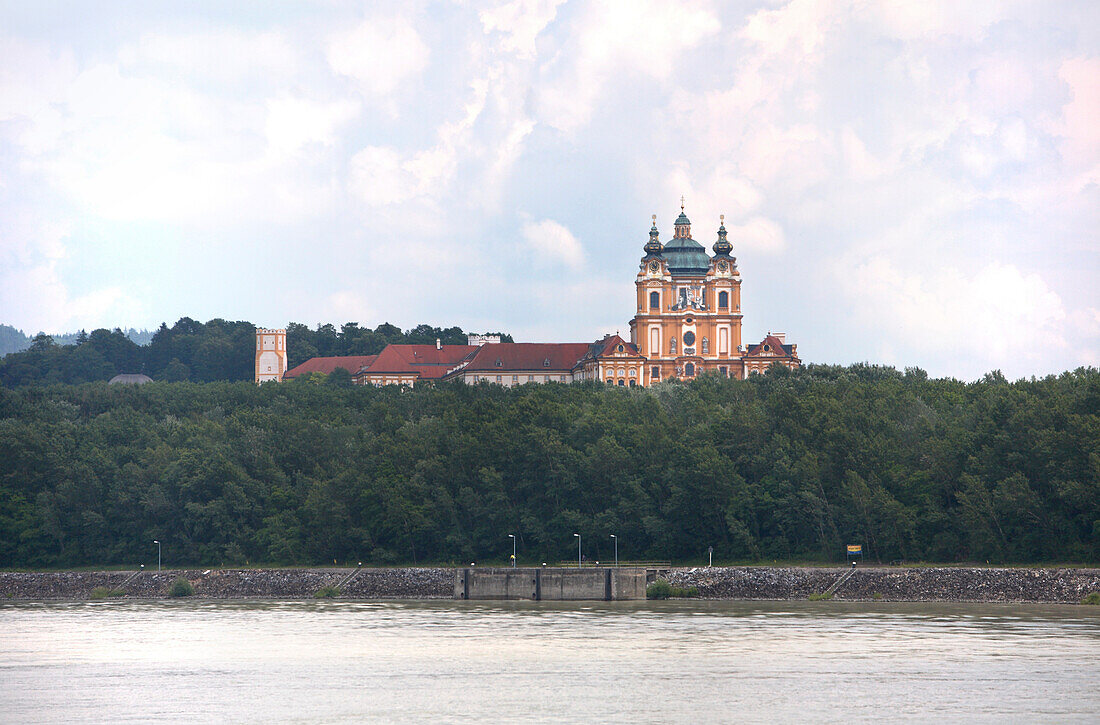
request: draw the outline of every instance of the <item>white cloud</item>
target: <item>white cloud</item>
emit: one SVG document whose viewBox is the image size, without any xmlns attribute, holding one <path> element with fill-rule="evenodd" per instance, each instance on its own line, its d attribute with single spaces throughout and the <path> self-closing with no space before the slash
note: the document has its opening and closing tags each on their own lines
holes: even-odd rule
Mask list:
<svg viewBox="0 0 1100 725">
<path fill-rule="evenodd" d="M 606 85 L 622 74 L 638 73 L 663 81 L 668 79 L 687 51 L 720 29 L 720 21 L 705 3 L 685 3 L 667 4 L 646 0 L 612 0 L 592 4 L 576 19 L 571 37 L 544 69 L 550 80 L 540 84 L 537 95 L 538 119 L 564 131 L 575 131 L 587 123 Z"/>
<path fill-rule="evenodd" d="M 1081 174 L 1077 177 L 1081 183 L 1100 183 L 1100 57 L 1068 59 L 1062 63 L 1057 75 L 1069 85 L 1072 98 L 1062 109 L 1062 119 L 1055 126 L 1055 131 L 1062 136 L 1062 157 L 1067 165 Z"/>
<path fill-rule="evenodd" d="M 275 31 L 252 33 L 226 28 L 214 28 L 204 32 L 171 34 L 161 32 L 144 34 L 136 42 L 123 45 L 118 52 L 119 63 L 125 70 L 144 74 L 171 75 L 178 79 L 207 85 L 212 83 L 233 84 L 245 82 L 267 84 L 273 80 L 296 75 L 302 62 L 300 50 L 284 33 Z"/>
<path fill-rule="evenodd" d="M 330 146 L 336 142 L 337 130 L 357 114 L 360 106 L 356 103 L 344 100 L 329 102 L 316 102 L 308 99 L 284 95 L 270 99 L 266 102 L 267 110 L 266 134 L 270 150 L 279 156 L 295 152 L 311 143 Z"/>
<path fill-rule="evenodd" d="M 0 221 L 0 311 L 5 322 L 13 323 L 31 334 L 40 331 L 55 333 L 102 326 L 140 326 L 145 319 L 146 309 L 144 304 L 118 285 L 109 285 L 95 288 L 85 294 L 73 296 L 63 281 L 60 266 L 67 255 L 66 240 L 70 232 L 68 225 L 54 220 L 37 220 L 25 213 L 18 213 Z"/>
<path fill-rule="evenodd" d="M 326 56 L 332 69 L 342 75 L 355 79 L 368 94 L 385 95 L 418 76 L 427 67 L 430 51 L 414 27 L 403 17 L 367 19 L 353 29 L 332 34 L 327 43 Z"/>
<path fill-rule="evenodd" d="M 1095 308 L 1068 313 L 1060 296 L 1037 274 L 1023 271 L 1011 264 L 993 263 L 969 273 L 953 267 L 939 267 L 933 274 L 924 269 L 908 271 L 899 268 L 884 257 L 875 257 L 851 270 L 844 287 L 859 316 L 883 343 L 898 351 L 896 359 L 888 361 L 899 365 L 916 359 L 937 360 L 942 372 L 953 371 L 974 377 L 996 367 L 1011 375 L 1022 375 L 1046 365 L 1064 367 L 1093 362 L 1082 358 L 1081 335 L 1090 335 L 1086 321 L 1096 319 Z"/>
<path fill-rule="evenodd" d="M 349 166 L 349 186 L 356 197 L 369 205 L 374 206 L 403 203 L 429 190 L 430 177 L 421 176 L 419 172 L 427 167 L 420 157 L 407 158 L 392 147 L 371 146 L 363 149 L 353 156 Z"/>
<path fill-rule="evenodd" d="M 584 263 L 584 251 L 578 240 L 565 226 L 551 219 L 545 219 L 537 222 L 526 222 L 523 227 L 522 234 L 528 248 L 538 256 L 544 259 L 560 263 L 574 269 L 579 269 Z"/>
<path fill-rule="evenodd" d="M 505 34 L 500 46 L 503 50 L 516 53 L 524 58 L 534 58 L 536 54 L 536 40 L 539 35 L 555 18 L 558 6 L 565 0 L 514 0 L 491 9 L 481 11 L 479 17 L 486 33 L 499 32 Z"/>
<path fill-rule="evenodd" d="M 784 251 L 786 242 L 782 228 L 774 221 L 765 217 L 751 217 L 742 224 L 733 224 L 727 225 L 730 240 L 734 245 L 735 251 L 742 249 L 757 253 L 774 254 Z"/>
<path fill-rule="evenodd" d="M 349 321 L 367 321 L 377 318 L 379 312 L 376 308 L 372 297 L 357 290 L 345 290 L 335 291 L 327 296 L 322 314 L 317 320 L 327 322 L 332 320 Z"/>
</svg>

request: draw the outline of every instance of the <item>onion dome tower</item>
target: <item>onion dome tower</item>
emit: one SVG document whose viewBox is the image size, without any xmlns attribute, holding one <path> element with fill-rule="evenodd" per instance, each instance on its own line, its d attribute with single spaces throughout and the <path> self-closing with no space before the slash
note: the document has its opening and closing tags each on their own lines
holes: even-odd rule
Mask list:
<svg viewBox="0 0 1100 725">
<path fill-rule="evenodd" d="M 732 245 L 727 238 L 727 231 L 724 225 L 724 214 L 720 216 L 720 226 L 718 230 L 718 239 L 712 247 L 716 257 L 730 258 L 730 254 L 732 251 Z"/>
<path fill-rule="evenodd" d="M 659 233 L 656 224 L 656 215 L 652 215 L 652 225 L 649 234 L 649 240 L 644 247 L 646 254 L 643 261 L 646 261 L 656 257 L 660 257 L 663 251 L 663 247 L 659 239 Z"/>
</svg>

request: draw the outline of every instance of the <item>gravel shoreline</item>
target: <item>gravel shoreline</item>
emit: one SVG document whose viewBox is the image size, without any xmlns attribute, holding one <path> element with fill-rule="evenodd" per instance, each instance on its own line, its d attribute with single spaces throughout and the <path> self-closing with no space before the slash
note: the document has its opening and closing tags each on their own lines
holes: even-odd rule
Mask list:
<svg viewBox="0 0 1100 725">
<path fill-rule="evenodd" d="M 1100 569 L 1060 568 L 873 567 L 856 567 L 837 589 L 831 598 L 842 600 L 997 602 L 1079 603 L 1089 592 L 1100 591 Z M 700 597 L 716 599 L 771 600 L 807 599 L 812 594 L 823 594 L 850 570 L 842 568 L 756 567 L 674 568 L 667 579 L 675 587 L 697 587 Z"/>
<path fill-rule="evenodd" d="M 405 568 L 247 569 L 200 569 L 149 571 L 11 572 L 0 572 L 0 601 L 87 600 L 97 587 L 124 592 L 122 599 L 165 599 L 173 580 L 182 576 L 192 583 L 196 598 L 225 600 L 242 599 L 309 599 L 324 586 L 340 587 L 339 599 L 451 599 L 456 569 L 440 567 Z M 1077 603 L 1085 596 L 1100 589 L 1100 568 L 1042 568 L 888 567 L 858 567 L 834 592 L 836 600 Z M 784 567 L 699 567 L 671 569 L 666 577 L 673 586 L 698 588 L 700 598 L 738 600 L 799 600 L 824 592 L 850 570 L 844 568 Z"/>
</svg>

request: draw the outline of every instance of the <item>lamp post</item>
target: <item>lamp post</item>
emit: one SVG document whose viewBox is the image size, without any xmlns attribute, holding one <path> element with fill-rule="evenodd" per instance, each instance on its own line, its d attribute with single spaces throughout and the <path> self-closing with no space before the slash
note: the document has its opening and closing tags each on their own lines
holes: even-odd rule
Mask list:
<svg viewBox="0 0 1100 725">
<path fill-rule="evenodd" d="M 578 566 L 580 569 L 582 565 L 581 560 L 581 535 L 578 533 L 574 533 L 574 537 L 576 537 L 578 541 Z"/>
<path fill-rule="evenodd" d="M 153 540 L 153 543 L 157 544 L 158 548 L 158 573 L 161 569 L 161 542 L 158 540 Z"/>
<path fill-rule="evenodd" d="M 513 545 L 513 551 L 511 563 L 513 568 L 517 567 L 516 566 L 516 536 L 513 534 L 508 534 L 508 537 L 512 539 Z"/>
<path fill-rule="evenodd" d="M 614 540 L 615 550 L 615 567 L 618 568 L 619 564 L 618 565 L 617 544 L 617 538 L 615 534 L 611 534 L 610 537 Z"/>
</svg>

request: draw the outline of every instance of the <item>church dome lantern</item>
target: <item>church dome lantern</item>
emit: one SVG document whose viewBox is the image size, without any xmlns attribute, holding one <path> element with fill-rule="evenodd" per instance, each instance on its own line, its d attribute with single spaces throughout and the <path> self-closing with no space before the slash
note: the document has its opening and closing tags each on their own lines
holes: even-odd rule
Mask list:
<svg viewBox="0 0 1100 725">
<path fill-rule="evenodd" d="M 684 211 L 682 198 L 681 213 L 675 223 L 674 238 L 664 245 L 664 258 L 670 273 L 674 276 L 695 276 L 704 275 L 708 272 L 711 260 L 703 245 L 691 238 L 691 223 Z"/>
</svg>

